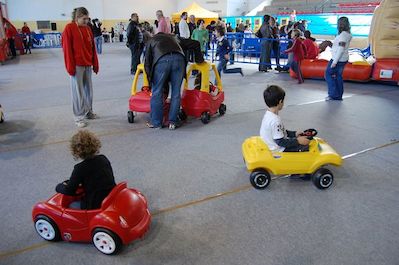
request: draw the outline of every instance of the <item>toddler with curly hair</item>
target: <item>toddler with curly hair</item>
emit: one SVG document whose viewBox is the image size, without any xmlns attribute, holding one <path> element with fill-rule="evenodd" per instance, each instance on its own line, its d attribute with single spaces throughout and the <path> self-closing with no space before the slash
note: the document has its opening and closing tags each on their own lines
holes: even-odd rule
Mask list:
<svg viewBox="0 0 399 265">
<path fill-rule="evenodd" d="M 81 184 L 85 194 L 80 202 L 75 202 L 70 205 L 70 208 L 91 209 L 95 209 L 100 208 L 103 200 L 111 191 L 116 184 L 115 183 L 113 172 L 110 162 L 105 156 L 98 153 L 101 147 L 101 143 L 94 133 L 87 130 L 80 130 L 79 132 L 72 136 L 70 144 L 71 153 L 76 160 L 82 160 L 81 162 L 75 165 L 73 171 L 69 180 L 59 183 L 56 187 L 56 192 L 72 196 L 76 195 L 76 191 Z"/>
</svg>

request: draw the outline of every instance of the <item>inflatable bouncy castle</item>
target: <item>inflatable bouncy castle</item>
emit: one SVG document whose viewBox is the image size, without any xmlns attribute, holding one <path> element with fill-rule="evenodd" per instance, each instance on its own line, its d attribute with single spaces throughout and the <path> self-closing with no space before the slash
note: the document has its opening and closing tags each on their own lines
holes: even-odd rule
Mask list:
<svg viewBox="0 0 399 265">
<path fill-rule="evenodd" d="M 399 84 L 399 0 L 382 0 L 380 4 L 375 10 L 370 28 L 369 39 L 369 48 L 364 50 L 356 49 L 350 49 L 349 60 L 345 67 L 343 74 L 343 79 L 349 81 L 365 82 L 372 80 L 394 83 Z M 329 47 L 322 53 L 320 53 L 317 59 L 308 59 L 302 60 L 301 69 L 304 78 L 323 79 L 328 62 L 331 58 L 331 53 Z M 294 72 L 290 71 L 291 77 L 296 77 Z"/>
<path fill-rule="evenodd" d="M 374 80 L 385 81 L 395 81 L 399 86 L 399 0 L 383 0 L 375 10 L 370 30 L 369 41 L 371 47 L 371 51 L 376 60 L 374 65 L 372 77 Z"/>
</svg>

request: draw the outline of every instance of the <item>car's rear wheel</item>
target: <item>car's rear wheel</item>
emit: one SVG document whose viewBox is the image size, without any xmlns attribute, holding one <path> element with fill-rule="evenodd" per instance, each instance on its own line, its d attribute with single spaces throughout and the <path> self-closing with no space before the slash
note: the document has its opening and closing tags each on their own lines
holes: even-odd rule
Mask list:
<svg viewBox="0 0 399 265">
<path fill-rule="evenodd" d="M 44 215 L 38 215 L 35 220 L 35 229 L 38 234 L 44 239 L 48 241 L 59 241 L 61 238 L 61 236 L 58 228 L 54 221 Z"/>
<path fill-rule="evenodd" d="M 319 168 L 312 176 L 312 181 L 317 188 L 322 189 L 326 189 L 330 187 L 333 183 L 334 178 L 332 172 L 329 170 L 325 168 Z"/>
<path fill-rule="evenodd" d="M 128 122 L 130 123 L 134 123 L 134 113 L 132 111 L 128 111 L 127 115 L 128 117 Z"/>
<path fill-rule="evenodd" d="M 108 255 L 113 255 L 117 253 L 122 247 L 122 243 L 120 239 L 116 234 L 111 231 L 107 229 L 100 228 L 96 228 L 93 233 L 92 241 L 97 250 L 98 250 L 102 253 Z"/>
<path fill-rule="evenodd" d="M 226 106 L 225 104 L 221 104 L 219 107 L 219 112 L 220 116 L 223 116 L 226 112 L 227 107 Z"/>
<path fill-rule="evenodd" d="M 209 112 L 203 112 L 201 115 L 201 120 L 203 124 L 205 124 L 209 123 L 211 117 Z"/>
<path fill-rule="evenodd" d="M 250 176 L 250 181 L 253 187 L 257 189 L 264 189 L 269 185 L 271 181 L 271 177 L 269 173 L 265 170 L 261 169 L 256 169 L 258 170 L 253 171 Z"/>
</svg>

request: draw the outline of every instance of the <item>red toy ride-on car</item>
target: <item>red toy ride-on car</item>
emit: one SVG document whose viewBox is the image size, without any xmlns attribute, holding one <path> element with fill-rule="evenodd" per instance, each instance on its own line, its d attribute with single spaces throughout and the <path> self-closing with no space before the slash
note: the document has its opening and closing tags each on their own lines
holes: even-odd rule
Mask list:
<svg viewBox="0 0 399 265">
<path fill-rule="evenodd" d="M 121 248 L 123 244 L 128 244 L 133 241 L 144 236 L 150 225 L 151 218 L 146 199 L 140 192 L 134 189 L 128 188 L 126 182 L 122 182 L 115 186 L 107 197 L 103 201 L 100 209 L 86 210 L 68 208 L 71 202 L 79 200 L 83 195 L 69 196 L 58 193 L 54 195 L 48 200 L 44 202 L 40 202 L 35 205 L 32 212 L 32 217 L 36 231 L 42 238 L 48 241 L 57 241 L 62 240 L 74 242 L 92 242 L 97 249 L 104 254 L 111 255 L 117 253 Z"/>
<path fill-rule="evenodd" d="M 136 117 L 136 112 L 150 113 L 151 109 L 151 105 L 150 105 L 152 93 L 151 94 L 151 89 L 143 64 L 139 64 L 136 71 L 133 81 L 131 89 L 131 95 L 129 101 L 129 110 L 127 114 L 129 123 L 134 123 L 135 115 Z M 170 102 L 166 95 L 164 98 L 164 102 L 163 107 L 164 105 L 163 125 L 165 126 L 169 125 L 168 117 Z M 140 74 L 143 74 L 143 85 L 141 91 L 137 91 L 137 87 Z"/>
<path fill-rule="evenodd" d="M 200 77 L 198 88 L 193 89 L 189 89 L 187 79 L 185 80 L 183 93 L 181 102 L 182 108 L 181 119 L 183 119 L 187 116 L 193 116 L 197 118 L 201 118 L 201 121 L 206 125 L 210 120 L 211 116 L 219 112 L 220 115 L 224 115 L 226 111 L 226 105 L 223 104 L 224 98 L 224 93 L 221 80 L 217 70 L 215 64 L 211 64 L 205 61 L 205 62 L 198 64 L 190 64 L 187 76 L 190 76 L 193 70 L 198 70 Z M 209 76 L 210 68 L 214 71 L 217 83 L 217 87 L 210 83 Z M 216 91 L 216 94 L 211 92 Z"/>
</svg>

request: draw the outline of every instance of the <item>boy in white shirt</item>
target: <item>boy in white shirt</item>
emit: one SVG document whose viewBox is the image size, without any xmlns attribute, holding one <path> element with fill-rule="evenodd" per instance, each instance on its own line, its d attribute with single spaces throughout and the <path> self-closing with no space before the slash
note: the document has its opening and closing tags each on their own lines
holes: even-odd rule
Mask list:
<svg viewBox="0 0 399 265">
<path fill-rule="evenodd" d="M 270 85 L 265 89 L 263 94 L 265 102 L 268 107 L 262 121 L 260 132 L 261 137 L 268 147 L 271 152 L 294 152 L 309 151 L 309 141 L 306 136 L 300 136 L 301 132 L 291 131 L 285 130 L 284 126 L 281 119 L 278 115 L 279 111 L 283 108 L 284 104 L 285 92 L 282 88 L 276 85 Z"/>
</svg>

